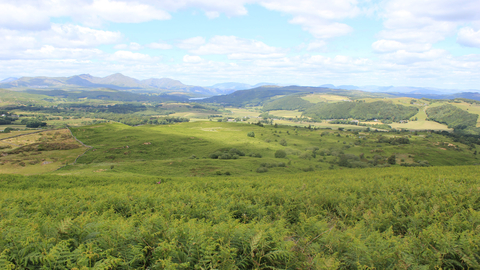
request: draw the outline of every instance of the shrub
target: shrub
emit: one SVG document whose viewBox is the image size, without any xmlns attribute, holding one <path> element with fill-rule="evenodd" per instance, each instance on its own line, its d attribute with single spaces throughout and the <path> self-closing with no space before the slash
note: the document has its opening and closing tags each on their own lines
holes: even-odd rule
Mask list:
<svg viewBox="0 0 480 270">
<path fill-rule="evenodd" d="M 395 165 L 396 163 L 396 159 L 395 154 L 392 154 L 387 160 L 388 163 L 392 165 Z"/>
<path fill-rule="evenodd" d="M 262 158 L 262 155 L 259 153 L 251 153 L 249 156 L 251 157 Z"/>
<path fill-rule="evenodd" d="M 265 167 L 260 167 L 256 169 L 256 172 L 259 173 L 263 173 L 268 172 L 268 169 Z"/>
<path fill-rule="evenodd" d="M 281 139 L 283 140 L 280 140 L 279 144 L 283 146 L 287 146 L 287 141 L 285 139 Z"/>
<path fill-rule="evenodd" d="M 309 159 L 309 161 L 312 157 L 312 154 L 309 152 L 305 152 L 303 153 L 298 157 L 301 159 Z"/>
<path fill-rule="evenodd" d="M 250 137 L 255 137 L 255 133 L 252 131 L 248 133 L 247 136 Z"/>
<path fill-rule="evenodd" d="M 283 150 L 277 150 L 275 153 L 275 158 L 285 158 L 286 156 L 286 152 Z"/>
<path fill-rule="evenodd" d="M 305 172 L 314 171 L 314 168 L 312 166 L 308 166 L 310 167 L 303 168 L 301 169 Z"/>
<path fill-rule="evenodd" d="M 229 154 L 234 155 L 234 154 L 240 156 L 245 156 L 245 153 L 244 152 L 239 150 L 235 148 L 231 148 L 229 151 Z"/>
<path fill-rule="evenodd" d="M 238 159 L 240 155 L 241 156 L 245 156 L 245 154 L 244 152 L 234 148 L 233 148 L 229 150 L 218 150 L 213 153 L 212 153 L 208 156 L 212 159 Z"/>
</svg>

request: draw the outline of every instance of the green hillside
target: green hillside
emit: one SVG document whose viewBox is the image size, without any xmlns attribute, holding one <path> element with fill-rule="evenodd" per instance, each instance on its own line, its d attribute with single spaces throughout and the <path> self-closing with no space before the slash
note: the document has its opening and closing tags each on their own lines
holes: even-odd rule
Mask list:
<svg viewBox="0 0 480 270">
<path fill-rule="evenodd" d="M 476 127 L 477 121 L 479 114 L 474 114 L 468 113 L 468 112 L 449 104 L 444 105 L 430 108 L 428 108 L 426 112 L 429 118 L 435 121 L 446 124 L 451 128 L 453 128 L 457 130 L 461 130 L 465 129 L 469 127 Z"/>
<path fill-rule="evenodd" d="M 87 99 L 110 100 L 129 102 L 173 102 L 171 101 L 179 102 L 183 102 L 188 101 L 188 97 L 184 96 L 166 95 L 152 95 L 140 94 L 123 91 L 114 90 L 106 89 L 98 89 L 100 90 L 82 91 L 75 91 L 53 90 L 44 91 L 38 90 L 28 90 L 25 92 L 32 94 L 44 95 L 46 96 L 63 98 L 69 100 Z"/>
<path fill-rule="evenodd" d="M 237 91 L 228 95 L 216 96 L 202 100 L 201 102 L 222 104 L 232 106 L 243 106 L 247 105 L 252 106 L 259 106 L 270 100 L 272 98 L 278 96 L 289 95 L 302 93 L 304 94 L 319 93 L 339 95 L 354 98 L 377 97 L 389 96 L 387 94 L 371 93 L 360 91 L 356 91 L 337 89 L 332 89 L 321 87 L 314 87 L 292 86 L 280 87 L 264 86 L 247 90 Z"/>
<path fill-rule="evenodd" d="M 322 171 L 335 168 L 370 167 L 384 167 L 393 164 L 408 166 L 429 166 L 477 164 L 476 153 L 476 144 L 480 143 L 478 139 L 462 143 L 444 135 L 428 132 L 416 133 L 402 132 L 348 131 L 320 130 L 282 126 L 262 126 L 236 123 L 210 122 L 194 122 L 160 126 L 147 125 L 134 127 L 118 124 L 103 124 L 92 126 L 71 128 L 74 135 L 80 140 L 94 149 L 78 159 L 77 165 L 64 167 L 63 171 L 75 174 L 85 174 L 100 170 L 106 174 L 131 173 L 140 173 L 150 175 L 179 176 L 212 176 L 220 174 L 241 175 L 255 175 L 259 173 L 276 174 L 300 173 L 306 171 Z M 286 158 L 275 158 L 278 150 L 285 151 Z M 388 159 L 393 155 L 395 159 L 389 163 Z M 253 132 L 254 138 L 248 135 Z M 236 149 L 243 154 L 235 153 Z"/>
<path fill-rule="evenodd" d="M 267 103 L 263 106 L 263 110 L 267 111 L 278 110 L 302 110 L 302 111 L 314 105 L 311 103 L 303 99 L 299 96 L 287 96 L 272 101 Z"/>
<path fill-rule="evenodd" d="M 317 120 L 328 119 L 346 119 L 351 118 L 361 120 L 367 120 L 380 119 L 393 121 L 406 120 L 417 114 L 418 110 L 417 107 L 405 106 L 384 101 L 377 101 L 368 103 L 362 102 L 350 102 L 328 103 L 322 102 L 316 104 L 305 111 L 304 115 Z"/>
</svg>

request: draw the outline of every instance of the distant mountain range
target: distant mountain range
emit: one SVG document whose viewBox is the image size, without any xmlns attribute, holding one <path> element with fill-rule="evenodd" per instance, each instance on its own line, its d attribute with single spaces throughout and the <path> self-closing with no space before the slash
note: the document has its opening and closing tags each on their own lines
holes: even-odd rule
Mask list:
<svg viewBox="0 0 480 270">
<path fill-rule="evenodd" d="M 401 86 L 378 86 L 372 85 L 364 86 L 346 85 L 342 85 L 336 86 L 332 84 L 324 84 L 319 87 L 327 87 L 333 89 L 356 90 L 371 92 L 399 93 L 417 94 L 424 95 L 449 95 L 464 92 L 480 92 L 480 90 L 472 89 L 467 90 L 451 89 L 444 89 L 428 87 L 423 87 Z"/>
<path fill-rule="evenodd" d="M 205 87 L 200 86 L 186 85 L 177 80 L 166 78 L 152 78 L 143 80 L 139 80 L 117 73 L 104 77 L 97 77 L 87 74 L 77 75 L 69 77 L 24 77 L 18 78 L 10 77 L 0 81 L 0 88 L 16 90 L 77 90 L 110 89 L 133 92 L 166 93 L 174 93 L 178 94 L 182 93 L 189 96 L 198 97 L 206 97 L 231 94 L 235 91 L 253 89 L 264 86 L 280 87 L 280 85 L 275 83 L 268 83 L 264 82 L 253 85 L 243 83 L 233 82 L 220 83 Z M 373 85 L 365 86 L 324 84 L 318 87 L 323 88 L 341 90 L 356 90 L 370 92 L 378 92 L 387 93 L 392 95 L 419 98 L 447 99 L 459 97 L 480 100 L 480 90 L 473 90 L 443 89 L 427 87 L 397 86 L 377 86 Z"/>
<path fill-rule="evenodd" d="M 84 74 L 67 77 L 32 77 L 8 78 L 0 81 L 0 88 L 25 90 L 28 89 L 53 89 L 60 90 L 93 89 L 104 88 L 118 90 L 123 90 L 135 92 L 182 92 L 186 94 L 202 96 L 210 96 L 222 94 L 228 94 L 240 89 L 247 89 L 255 87 L 246 84 L 232 83 L 219 84 L 211 87 L 206 87 L 186 85 L 177 80 L 166 78 L 157 79 L 153 78 L 143 80 L 139 80 L 117 73 L 102 78 L 92 76 L 88 74 Z"/>
</svg>

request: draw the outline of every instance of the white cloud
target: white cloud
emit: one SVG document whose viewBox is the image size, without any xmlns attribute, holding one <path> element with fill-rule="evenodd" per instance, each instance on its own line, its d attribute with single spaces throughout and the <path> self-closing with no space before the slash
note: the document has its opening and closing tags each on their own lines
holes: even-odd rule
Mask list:
<svg viewBox="0 0 480 270">
<path fill-rule="evenodd" d="M 0 29 L 0 51 L 11 50 L 22 50 L 31 48 L 35 48 L 37 43 L 37 39 L 31 35 L 24 35 L 19 31 L 14 30 Z"/>
<path fill-rule="evenodd" d="M 117 51 L 107 59 L 112 61 L 135 62 L 151 62 L 158 61 L 159 59 L 155 57 L 151 57 L 150 55 L 139 53 L 133 53 L 135 52 L 120 50 L 122 51 Z"/>
<path fill-rule="evenodd" d="M 261 5 L 271 10 L 279 11 L 300 16 L 312 16 L 324 19 L 325 20 L 334 20 L 357 16 L 360 12 L 360 10 L 357 6 L 358 2 L 355 0 L 327 0 L 323 1 L 311 0 L 300 0 L 296 1 L 284 0 L 264 0 L 260 1 Z"/>
<path fill-rule="evenodd" d="M 39 0 L 35 1 L 23 0 L 20 5 L 18 1 L 4 0 L 0 5 L 0 27 L 6 27 L 12 29 L 45 29 L 49 27 L 51 17 L 71 17 L 76 21 L 89 26 L 97 26 L 105 22 L 126 23 L 137 23 L 155 20 L 167 20 L 171 18 L 170 12 L 174 12 L 182 9 L 197 8 L 203 10 L 208 18 L 213 19 L 219 17 L 221 13 L 231 16 L 242 16 L 248 13 L 245 5 L 257 3 L 271 10 L 282 12 L 293 16 L 291 23 L 300 24 L 305 30 L 310 32 L 318 38 L 325 38 L 343 35 L 351 31 L 349 26 L 339 23 L 338 20 L 354 17 L 361 13 L 356 0 L 326 0 L 322 1 L 312 0 L 301 0 L 293 2 L 289 0 L 236 0 L 224 1 L 202 0 L 183 0 L 171 1 L 139 0 L 135 1 L 119 0 L 79 0 L 74 2 L 66 0 Z M 329 31 L 333 26 L 336 31 Z"/>
<path fill-rule="evenodd" d="M 324 49 L 326 45 L 326 42 L 322 40 L 317 40 L 308 44 L 307 48 L 305 48 L 309 51 L 319 51 Z"/>
<path fill-rule="evenodd" d="M 220 13 L 217 11 L 206 11 L 205 14 L 209 19 L 214 19 L 220 16 Z"/>
<path fill-rule="evenodd" d="M 281 50 L 277 48 L 269 46 L 262 42 L 254 40 L 248 39 L 244 39 L 233 36 L 214 36 L 207 43 L 189 51 L 195 54 L 200 55 L 225 54 L 223 55 L 232 54 L 277 54 L 281 52 Z"/>
<path fill-rule="evenodd" d="M 457 40 L 458 43 L 465 46 L 472 47 L 480 48 L 480 30 L 476 31 L 473 28 L 469 27 L 464 27 L 459 30 Z"/>
<path fill-rule="evenodd" d="M 164 43 L 154 43 L 156 42 L 148 44 L 145 46 L 152 49 L 167 50 L 172 48 L 172 45 Z"/>
<path fill-rule="evenodd" d="M 70 48 L 58 48 L 50 45 L 46 45 L 38 49 L 29 49 L 24 52 L 20 53 L 20 58 L 29 59 L 90 59 L 100 57 L 104 54 L 100 49 L 92 49 Z"/>
<path fill-rule="evenodd" d="M 13 1 L 4 0 L 0 5 L 0 27 L 5 27 L 11 29 L 25 29 L 36 30 L 47 29 L 50 24 L 50 18 L 55 17 L 71 17 L 75 20 L 87 25 L 97 25 L 106 21 L 120 23 L 137 23 L 155 20 L 166 20 L 171 18 L 170 14 L 157 4 L 146 1 L 126 1 L 104 0 L 83 0 L 73 1 L 63 0 Z"/>
<path fill-rule="evenodd" d="M 385 21 L 384 22 L 385 29 L 378 34 L 380 38 L 388 40 L 393 40 L 405 43 L 434 43 L 443 40 L 448 36 L 454 35 L 458 26 L 462 24 L 476 20 L 480 20 L 480 14 L 478 11 L 479 6 L 477 0 L 462 0 L 454 1 L 448 0 L 428 1 L 406 0 L 390 0 L 387 1 L 381 14 Z"/>
<path fill-rule="evenodd" d="M 393 53 L 384 55 L 383 59 L 388 61 L 394 63 L 402 65 L 410 65 L 414 64 L 418 62 L 429 61 L 434 61 L 448 56 L 448 52 L 444 50 L 440 49 L 432 49 L 425 52 L 416 53 L 418 52 L 411 52 L 403 50 L 400 50 Z"/>
<path fill-rule="evenodd" d="M 372 45 L 374 52 L 381 53 L 387 53 L 394 52 L 399 50 L 403 50 L 415 52 L 422 52 L 430 50 L 433 46 L 429 43 L 419 43 L 421 44 L 415 43 L 403 43 L 398 41 L 392 40 L 386 40 L 382 39 L 375 42 Z"/>
<path fill-rule="evenodd" d="M 119 50 L 134 50 L 132 51 L 140 50 L 144 48 L 144 46 L 140 45 L 141 44 L 134 42 L 129 43 L 131 44 L 118 44 L 114 46 L 114 49 Z"/>
<path fill-rule="evenodd" d="M 38 30 L 42 30 L 50 27 L 50 14 L 47 12 L 43 12 L 39 11 L 37 7 L 34 3 L 30 4 L 26 3 L 19 6 L 19 2 L 14 2 L 10 3 L 2 1 L 0 4 L 0 27 L 4 27 L 8 29 L 19 29 Z"/>
<path fill-rule="evenodd" d="M 49 51 L 55 50 L 58 54 L 50 54 L 54 60 L 62 57 L 73 57 L 73 55 L 84 55 L 84 53 L 94 56 L 98 55 L 98 50 L 93 48 L 99 45 L 106 44 L 110 44 L 116 42 L 122 38 L 121 34 L 117 32 L 98 30 L 85 27 L 68 24 L 64 25 L 56 24 L 52 24 L 50 29 L 43 31 L 35 32 L 29 31 L 0 29 L 0 45 L 1 55 L 8 56 L 13 59 L 18 58 L 29 58 L 34 57 L 34 52 L 40 53 L 40 58 L 45 58 Z M 82 58 L 85 56 L 78 56 Z"/>
<path fill-rule="evenodd" d="M 128 44 L 118 44 L 114 46 L 114 49 L 119 50 L 124 50 L 128 49 Z"/>
<path fill-rule="evenodd" d="M 43 42 L 51 44 L 58 46 L 67 47 L 92 47 L 104 44 L 110 44 L 116 42 L 122 38 L 121 32 L 116 32 L 100 30 L 69 24 L 52 24 L 51 30 L 46 33 L 39 33 L 44 37 Z"/>
<path fill-rule="evenodd" d="M 166 20 L 172 18 L 165 10 L 159 9 L 152 5 L 144 4 L 140 2 L 121 1 L 103 0 L 94 0 L 91 5 L 87 5 L 80 9 L 74 16 L 75 17 L 84 23 L 107 21 L 118 23 L 137 23 L 155 20 Z"/>
<path fill-rule="evenodd" d="M 179 48 L 189 50 L 198 48 L 200 46 L 205 43 L 205 38 L 198 36 L 199 37 L 195 37 L 183 40 L 177 44 L 177 48 L 178 46 Z"/>
<path fill-rule="evenodd" d="M 293 24 L 300 24 L 304 30 L 309 32 L 318 39 L 326 39 L 345 35 L 351 32 L 354 29 L 346 24 L 337 22 L 337 20 L 341 20 L 347 18 L 352 18 L 359 15 L 361 12 L 357 5 L 358 4 L 356 0 L 327 0 L 323 1 L 309 0 L 292 1 L 288 0 L 265 0 L 260 3 L 265 7 L 271 10 L 279 11 L 290 14 L 294 16 L 289 22 Z"/>
<path fill-rule="evenodd" d="M 197 56 L 194 56 L 186 55 L 183 57 L 183 61 L 186 63 L 198 63 L 202 62 L 203 59 L 201 57 Z"/>
<path fill-rule="evenodd" d="M 235 60 L 250 60 L 265 59 L 269 59 L 282 58 L 286 55 L 285 54 L 279 53 L 260 54 L 256 53 L 232 53 L 228 55 L 228 59 Z"/>
<path fill-rule="evenodd" d="M 335 22 L 331 22 L 320 19 L 313 17 L 302 16 L 298 16 L 289 21 L 289 22 L 293 24 L 297 24 L 302 25 L 302 29 L 311 33 L 315 38 L 322 39 L 327 39 L 342 36 L 348 34 L 354 29 L 346 24 Z"/>
</svg>

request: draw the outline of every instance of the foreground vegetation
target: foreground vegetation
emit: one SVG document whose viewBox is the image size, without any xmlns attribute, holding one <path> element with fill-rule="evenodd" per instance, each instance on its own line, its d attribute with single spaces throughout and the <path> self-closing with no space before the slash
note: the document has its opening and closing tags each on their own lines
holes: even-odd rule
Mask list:
<svg viewBox="0 0 480 270">
<path fill-rule="evenodd" d="M 68 176 L 48 175 L 23 177 L 4 174 L 0 181 L 0 269 L 269 269 L 472 269 L 480 267 L 480 204 L 478 167 L 456 167 L 361 169 L 278 176 L 194 178 L 170 178 L 127 175 Z"/>
</svg>

